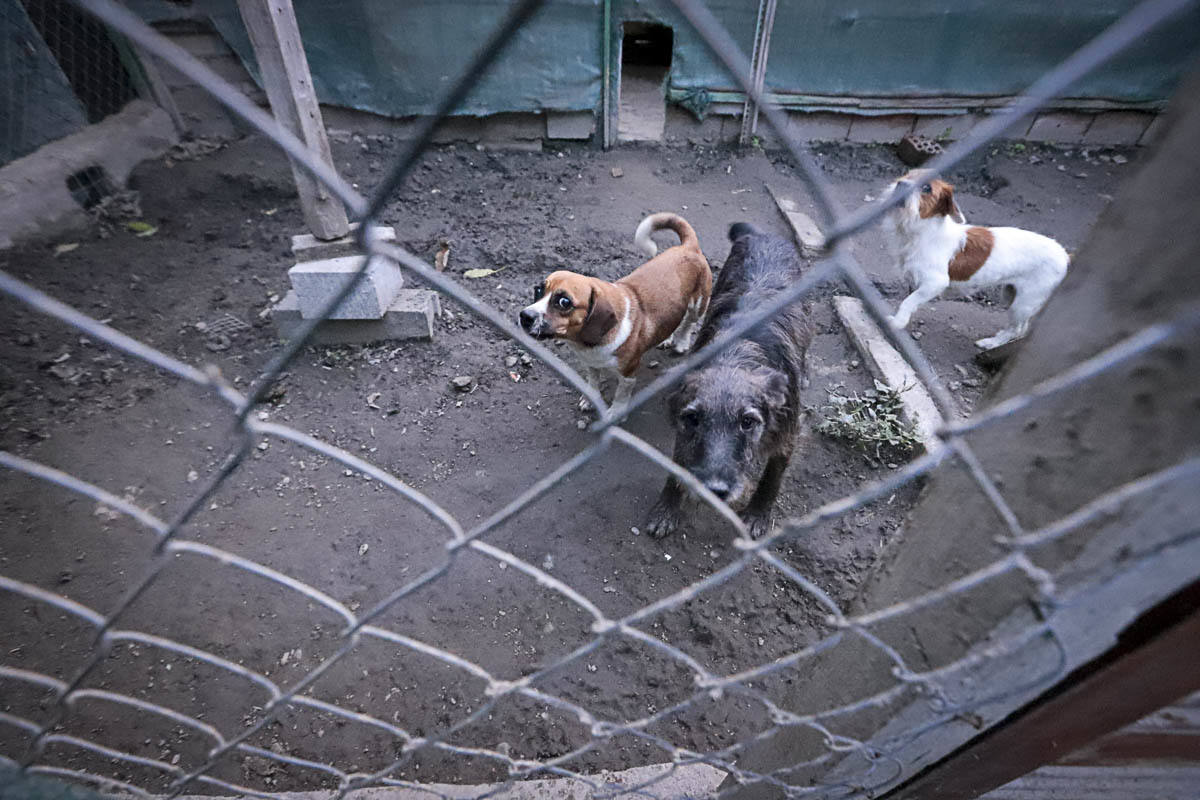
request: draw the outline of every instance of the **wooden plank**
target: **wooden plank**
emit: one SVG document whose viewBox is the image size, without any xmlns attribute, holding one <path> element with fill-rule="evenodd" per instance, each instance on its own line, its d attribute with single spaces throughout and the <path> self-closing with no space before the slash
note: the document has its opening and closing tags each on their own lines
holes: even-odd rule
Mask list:
<svg viewBox="0 0 1200 800">
<path fill-rule="evenodd" d="M 872 375 L 899 393 L 903 408 L 903 416 L 915 429 L 926 450 L 931 452 L 941 447 L 942 443 L 936 432 L 943 425 L 943 419 L 930 395 L 911 366 L 887 341 L 878 327 L 870 318 L 859 299 L 847 296 L 837 296 L 832 300 L 838 316 Z"/>
<path fill-rule="evenodd" d="M 275 118 L 304 142 L 308 148 L 333 169 L 330 150 L 291 0 L 238 0 L 238 5 L 253 47 L 264 87 Z M 344 206 L 294 161 L 292 166 L 306 223 L 314 235 L 321 239 L 334 239 L 344 235 L 350 230 Z"/>
<path fill-rule="evenodd" d="M 1196 653 L 1200 652 L 1200 611 L 1195 602 L 1200 592 L 1200 582 L 1179 593 L 1163 606 L 1179 609 L 1180 617 L 1149 635 L 1102 660 L 1102 665 L 1081 669 L 1069 686 L 1001 727 L 977 739 L 896 790 L 883 796 L 883 800 L 969 800 L 1062 758 L 1110 732 L 1115 731 L 1200 688 L 1200 669 L 1196 668 Z M 1145 617 L 1154 617 L 1157 608 Z"/>
</svg>

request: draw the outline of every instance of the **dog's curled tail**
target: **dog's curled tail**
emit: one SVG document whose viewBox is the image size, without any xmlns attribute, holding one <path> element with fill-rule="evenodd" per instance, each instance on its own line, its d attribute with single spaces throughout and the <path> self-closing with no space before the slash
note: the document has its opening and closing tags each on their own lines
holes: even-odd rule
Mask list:
<svg viewBox="0 0 1200 800">
<path fill-rule="evenodd" d="M 650 237 L 653 232 L 658 230 L 669 229 L 675 232 L 680 238 L 680 246 L 700 251 L 698 239 L 693 228 L 688 222 L 678 215 L 670 212 L 662 212 L 651 214 L 641 221 L 636 230 L 634 240 L 635 246 L 649 258 L 657 255 L 657 246 Z"/>
<path fill-rule="evenodd" d="M 728 237 L 730 242 L 735 242 L 742 237 L 752 235 L 756 235 L 762 232 L 750 223 L 744 222 L 738 222 L 731 225 L 728 232 Z"/>
</svg>

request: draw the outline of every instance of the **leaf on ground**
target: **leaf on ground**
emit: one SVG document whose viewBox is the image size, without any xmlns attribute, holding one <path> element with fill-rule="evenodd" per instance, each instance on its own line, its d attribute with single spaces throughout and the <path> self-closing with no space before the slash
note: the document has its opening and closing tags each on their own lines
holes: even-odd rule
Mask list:
<svg viewBox="0 0 1200 800">
<path fill-rule="evenodd" d="M 382 394 L 379 392 L 371 392 L 366 399 L 367 406 L 373 409 L 380 410 L 380 407 L 375 403 Z"/>
<path fill-rule="evenodd" d="M 54 255 L 57 256 L 73 251 L 79 247 L 79 243 L 63 243 L 56 246 L 54 250 Z"/>
<path fill-rule="evenodd" d="M 472 279 L 476 279 L 486 277 L 499 272 L 501 269 L 478 268 L 466 270 L 463 274 L 464 277 Z"/>
<path fill-rule="evenodd" d="M 137 236 L 142 238 L 154 235 L 158 229 L 154 226 L 146 222 L 138 220 L 126 222 L 126 227 Z"/>
<path fill-rule="evenodd" d="M 435 256 L 435 267 L 438 272 L 443 272 L 447 268 L 450 247 L 448 242 L 442 242 Z"/>
</svg>

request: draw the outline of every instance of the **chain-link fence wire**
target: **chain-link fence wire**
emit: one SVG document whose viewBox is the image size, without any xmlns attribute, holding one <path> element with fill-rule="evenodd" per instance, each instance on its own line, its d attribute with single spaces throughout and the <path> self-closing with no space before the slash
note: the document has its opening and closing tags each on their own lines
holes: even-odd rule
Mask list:
<svg viewBox="0 0 1200 800">
<path fill-rule="evenodd" d="M 91 627 L 95 645 L 66 681 L 38 671 L 0 666 L 0 682 L 52 693 L 48 712 L 39 721 L 0 711 L 0 724 L 25 733 L 29 749 L 11 758 L 25 770 L 90 783 L 108 790 L 150 796 L 148 789 L 91 772 L 41 762 L 46 747 L 56 745 L 159 774 L 169 781 L 167 797 L 193 789 L 271 796 L 213 776 L 213 768 L 234 753 L 319 773 L 336 782 L 338 798 L 370 786 L 401 786 L 444 797 L 446 793 L 395 776 L 423 752 L 434 751 L 493 762 L 508 772 L 509 779 L 479 795 L 484 798 L 531 776 L 573 778 L 603 797 L 631 793 L 649 797 L 683 765 L 707 764 L 728 772 L 740 785 L 765 784 L 792 798 L 868 793 L 892 780 L 902 766 L 895 753 L 927 731 L 993 701 L 1053 684 L 1064 673 L 1066 657 L 1050 623 L 1031 626 L 929 671 L 917 671 L 874 628 L 1014 573 L 1028 577 L 1042 603 L 1060 601 L 1054 575 L 1033 562 L 1030 548 L 1063 538 L 1131 501 L 1197 476 L 1200 459 L 1187 460 L 1109 491 L 1064 518 L 1028 530 L 981 466 L 964 435 L 1035 409 L 1042 400 L 1079 385 L 1200 326 L 1200 310 L 1152 325 L 1027 391 L 940 431 L 944 443 L 889 474 L 753 540 L 736 514 L 661 452 L 620 425 L 627 415 L 759 324 L 826 282 L 841 280 L 881 323 L 888 314 L 882 298 L 844 246 L 850 236 L 875 222 L 905 195 L 847 214 L 834 203 L 825 178 L 802 147 L 788 135 L 781 112 L 764 104 L 761 113 L 786 145 L 819 209 L 831 251 L 792 288 L 701 351 L 691 354 L 635 395 L 630 406 L 614 415 L 575 371 L 449 278 L 397 245 L 361 238 L 363 251 L 406 268 L 515 341 L 594 402 L 601 414 L 587 446 L 480 523 L 468 529 L 428 496 L 358 456 L 287 426 L 261 420 L 250 413 L 308 341 L 318 323 L 350 292 L 366 267 L 269 363 L 247 393 L 240 393 L 214 369 L 194 367 L 108 326 L 2 272 L 0 292 L 187 382 L 230 410 L 238 442 L 173 519 L 165 520 L 81 477 L 1 451 L 0 466 L 81 494 L 125 515 L 154 536 L 153 561 L 110 610 L 96 610 L 47 589 L 0 575 L 0 588 Z M 260 439 L 289 441 L 370 477 L 425 512 L 446 537 L 444 560 L 361 613 L 298 579 L 182 535 Z M 489 534 L 615 443 L 672 475 L 736 528 L 739 557 L 711 574 L 621 618 L 609 618 L 589 598 L 544 569 L 486 541 Z M 1006 556 L 918 596 L 852 616 L 775 549 L 783 542 L 886 496 L 921 476 L 949 468 L 964 469 L 1007 525 Z M 223 656 L 145 631 L 121 627 L 128 610 L 156 582 L 171 557 L 187 552 L 291 591 L 298 600 L 336 615 L 344 623 L 337 650 L 298 680 L 287 686 Z M 589 640 L 520 679 L 504 679 L 465 657 L 376 624 L 398 602 L 441 578 L 466 550 L 504 564 L 583 611 L 591 620 Z M 714 674 L 686 652 L 637 626 L 721 586 L 752 565 L 764 566 L 792 582 L 826 611 L 832 633 L 771 661 L 728 675 Z M 190 56 L 110 0 L 79 0 L 80 6 L 189 77 L 275 142 L 344 202 L 352 215 L 371 223 L 432 140 L 432 133 L 544 2 L 522 0 L 448 93 L 437 115 L 426 120 L 372 198 L 364 198 L 306 150 L 299 140 Z M 421 735 L 374 715 L 316 699 L 305 692 L 360 645 L 371 640 L 422 655 L 485 684 L 476 710 L 442 728 Z M 243 730 L 230 732 L 156 702 L 87 685 L 114 645 L 125 643 L 193 659 L 256 686 L 270 696 Z M 618 638 L 648 647 L 688 669 L 696 683 L 693 694 L 637 720 L 612 720 L 540 687 L 546 678 Z M 1005 113 L 992 117 L 930 165 L 940 172 L 952 167 L 1189 3 L 1182 0 L 1144 2 L 1036 84 Z M 248 740 L 287 709 L 310 709 L 393 736 L 400 754 L 393 763 L 369 773 L 254 746 Z M 854 637 L 890 663 L 894 682 L 879 692 L 804 714 L 787 711 L 754 684 L 767 676 L 802 671 L 823 653 Z M 210 743 L 205 759 L 187 767 L 113 748 L 99 741 L 59 732 L 82 698 L 113 704 L 180 726 Z M 590 730 L 588 742 L 554 759 L 515 758 L 505 749 L 458 745 L 453 738 L 511 697 L 525 697 Z M 653 729 L 658 721 L 721 694 L 735 694 L 760 703 L 772 724 L 718 751 L 698 752 L 680 747 Z M 938 689 L 938 679 L 1017 650 L 1037 637 L 1058 644 L 1060 661 L 1032 678 L 957 700 Z M 636 785 L 617 785 L 579 773 L 574 762 L 616 736 L 629 736 L 660 749 L 669 767 Z M 884 747 L 836 732 L 836 721 L 859 710 L 889 703 L 914 689 L 927 696 L 934 720 L 889 738 Z M 822 755 L 771 773 L 755 773 L 736 764 L 740 753 L 786 728 L 808 729 L 824 743 Z M 675 0 L 675 4 L 756 102 L 749 61 L 705 7 L 694 0 Z M 914 341 L 885 323 L 882 328 L 924 381 L 948 420 L 956 419 L 952 399 Z M 802 767 L 835 766 L 853 754 L 867 765 L 854 776 L 794 785 L 786 779 Z"/>
<path fill-rule="evenodd" d="M 0 3 L 0 71 L 5 77 L 0 83 L 0 165 L 29 154 L 41 146 L 83 129 L 116 113 L 139 94 L 142 74 L 135 57 L 123 38 L 111 35 L 106 25 L 67 0 L 5 0 Z M 88 167 L 67 177 L 68 191 L 84 209 L 92 210 L 119 191 L 101 167 Z"/>
</svg>

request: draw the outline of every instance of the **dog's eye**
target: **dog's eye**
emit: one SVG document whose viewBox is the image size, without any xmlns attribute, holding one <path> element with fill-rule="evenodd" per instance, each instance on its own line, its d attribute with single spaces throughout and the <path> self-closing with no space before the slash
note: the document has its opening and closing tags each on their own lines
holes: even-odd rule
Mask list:
<svg viewBox="0 0 1200 800">
<path fill-rule="evenodd" d="M 739 421 L 740 426 L 743 431 L 751 431 L 758 425 L 760 421 L 758 417 L 752 414 L 742 414 Z"/>
<path fill-rule="evenodd" d="M 699 412 L 693 409 L 686 409 L 680 413 L 679 418 L 682 424 L 688 427 L 696 427 L 700 421 L 700 416 Z"/>
<path fill-rule="evenodd" d="M 573 306 L 572 302 L 569 296 L 565 295 L 560 295 L 555 299 L 556 306 L 563 311 L 569 311 Z"/>
<path fill-rule="evenodd" d="M 932 187 L 930 183 L 924 183 L 921 187 L 921 192 L 924 194 L 930 194 L 932 191 Z"/>
<path fill-rule="evenodd" d="M 544 296 L 545 292 L 545 283 L 538 283 L 533 289 L 533 298 L 534 302 L 538 301 Z"/>
</svg>

